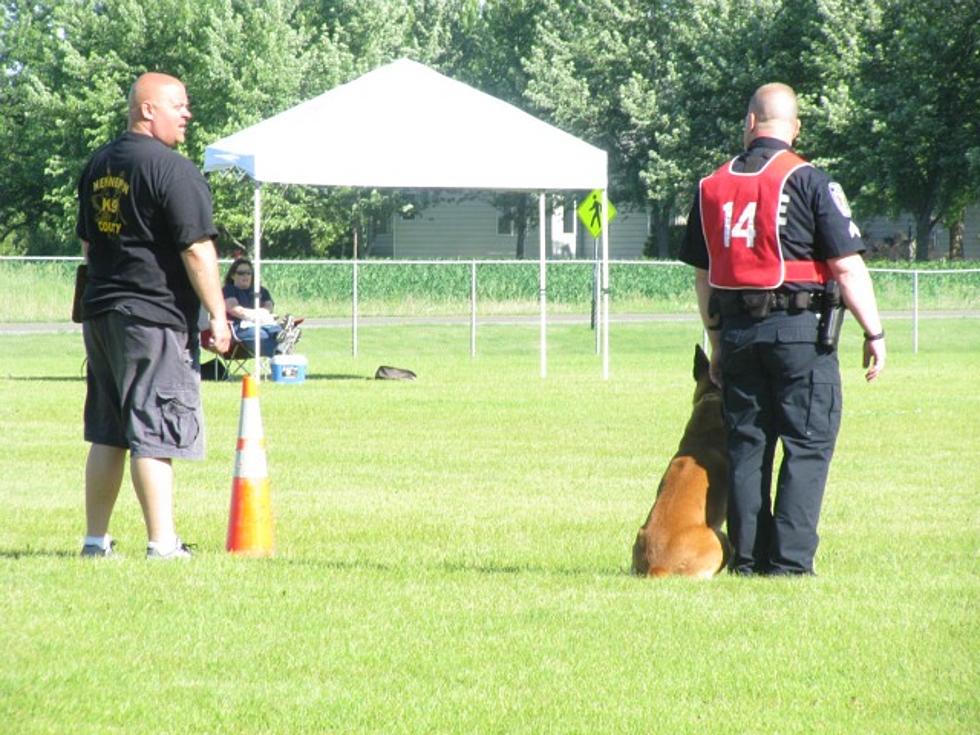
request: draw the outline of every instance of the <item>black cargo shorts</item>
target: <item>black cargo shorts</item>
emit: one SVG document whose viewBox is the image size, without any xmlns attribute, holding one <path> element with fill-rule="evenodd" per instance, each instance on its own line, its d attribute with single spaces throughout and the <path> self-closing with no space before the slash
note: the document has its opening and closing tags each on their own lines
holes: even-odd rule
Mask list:
<svg viewBox="0 0 980 735">
<path fill-rule="evenodd" d="M 186 333 L 142 321 L 119 311 L 109 311 L 83 323 L 83 333 L 87 357 L 87 393 L 84 412 L 84 438 L 89 442 L 129 449 L 133 458 L 168 458 L 201 459 L 204 453 L 204 430 L 200 396 L 200 379 L 187 346 Z"/>
</svg>

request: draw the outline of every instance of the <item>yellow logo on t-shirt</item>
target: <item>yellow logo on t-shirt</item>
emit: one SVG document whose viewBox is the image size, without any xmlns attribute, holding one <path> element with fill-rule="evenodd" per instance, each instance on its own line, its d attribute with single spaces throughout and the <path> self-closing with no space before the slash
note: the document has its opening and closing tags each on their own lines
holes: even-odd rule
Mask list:
<svg viewBox="0 0 980 735">
<path fill-rule="evenodd" d="M 107 175 L 96 179 L 93 183 L 93 195 L 91 199 L 95 212 L 95 220 L 97 228 L 101 233 L 110 237 L 117 237 L 126 223 L 121 213 L 121 198 L 129 193 L 129 184 L 122 175 L 113 175 L 110 170 Z"/>
</svg>

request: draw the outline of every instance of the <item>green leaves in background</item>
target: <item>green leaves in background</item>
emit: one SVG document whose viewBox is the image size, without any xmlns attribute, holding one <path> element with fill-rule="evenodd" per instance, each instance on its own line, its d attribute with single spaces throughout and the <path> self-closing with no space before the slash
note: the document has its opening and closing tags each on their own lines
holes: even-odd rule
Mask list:
<svg viewBox="0 0 980 735">
<path fill-rule="evenodd" d="M 6 0 L 0 4 L 0 106 L 0 253 L 73 254 L 74 182 L 88 154 L 125 127 L 125 96 L 135 76 L 151 68 L 174 73 L 186 81 L 195 114 L 183 152 L 200 163 L 206 144 L 406 55 L 520 107 L 609 152 L 612 199 L 649 207 L 658 257 L 669 255 L 669 226 L 687 211 L 698 179 L 740 147 L 740 126 L 747 99 L 758 84 L 775 80 L 791 83 L 800 94 L 803 129 L 799 150 L 840 179 L 863 217 L 907 211 L 915 215 L 920 259 L 938 222 L 954 230 L 968 205 L 980 199 L 980 36 L 980 5 L 970 0 L 704 0 L 680 3 L 663 0 L 389 0 L 318 2 L 311 0 L 165 0 L 147 4 L 131 0 Z M 270 257 L 317 257 L 349 254 L 352 227 L 389 215 L 397 193 L 269 187 L 264 197 L 264 235 Z M 211 177 L 218 223 L 229 239 L 250 240 L 252 187 L 229 176 Z"/>
</svg>

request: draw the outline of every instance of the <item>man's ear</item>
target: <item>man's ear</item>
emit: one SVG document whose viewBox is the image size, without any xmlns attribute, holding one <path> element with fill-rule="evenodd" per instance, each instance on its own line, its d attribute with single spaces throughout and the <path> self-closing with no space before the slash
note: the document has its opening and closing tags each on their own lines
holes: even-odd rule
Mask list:
<svg viewBox="0 0 980 735">
<path fill-rule="evenodd" d="M 140 106 L 140 110 L 142 119 L 147 120 L 152 120 L 154 116 L 153 113 L 153 103 L 148 100 L 144 100 Z"/>
<path fill-rule="evenodd" d="M 801 129 L 801 121 L 798 117 L 794 122 L 794 127 L 792 139 L 794 141 L 799 137 Z"/>
<path fill-rule="evenodd" d="M 757 121 L 755 113 L 748 112 L 744 119 L 744 124 L 742 136 L 742 142 L 745 149 L 748 149 L 752 141 L 755 137 L 755 129 Z"/>
</svg>

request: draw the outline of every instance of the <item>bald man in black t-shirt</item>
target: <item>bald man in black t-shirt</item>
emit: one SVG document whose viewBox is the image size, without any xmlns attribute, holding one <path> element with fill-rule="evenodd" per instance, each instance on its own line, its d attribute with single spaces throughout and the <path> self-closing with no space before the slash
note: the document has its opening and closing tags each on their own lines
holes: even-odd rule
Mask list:
<svg viewBox="0 0 980 735">
<path fill-rule="evenodd" d="M 783 83 L 760 86 L 750 101 L 744 124 L 745 151 L 701 181 L 679 258 L 697 268 L 695 283 L 702 320 L 711 337 L 711 378 L 723 388 L 731 483 L 727 531 L 734 548 L 729 567 L 736 574 L 811 574 L 818 541 L 817 524 L 841 415 L 840 375 L 835 344 L 822 343 L 821 321 L 833 299 L 832 281 L 839 285 L 840 296 L 865 331 L 864 362 L 868 382 L 876 379 L 886 363 L 884 335 L 870 278 L 861 255 L 864 247 L 842 188 L 825 173 L 795 154 L 791 147 L 800 130 L 795 92 Z M 784 450 L 774 499 L 771 495 L 772 472 L 777 440 Z"/>
<path fill-rule="evenodd" d="M 83 330 L 87 359 L 87 393 L 85 405 L 85 439 L 91 443 L 86 466 L 86 536 L 81 555 L 91 557 L 112 556 L 114 543 L 108 533 L 108 525 L 121 484 L 126 455 L 130 454 L 130 475 L 143 511 L 148 536 L 147 557 L 157 559 L 187 558 L 191 552 L 177 535 L 173 518 L 173 458 L 197 459 L 203 457 L 203 420 L 195 361 L 198 337 L 197 316 L 202 303 L 209 314 L 215 349 L 228 350 L 230 337 L 218 272 L 210 191 L 198 168 L 172 148 L 183 141 L 190 112 L 185 86 L 173 76 L 152 72 L 142 75 L 132 87 L 129 100 L 129 129 L 119 138 L 94 152 L 79 180 L 77 233 L 82 241 L 89 276 L 83 298 Z"/>
</svg>

